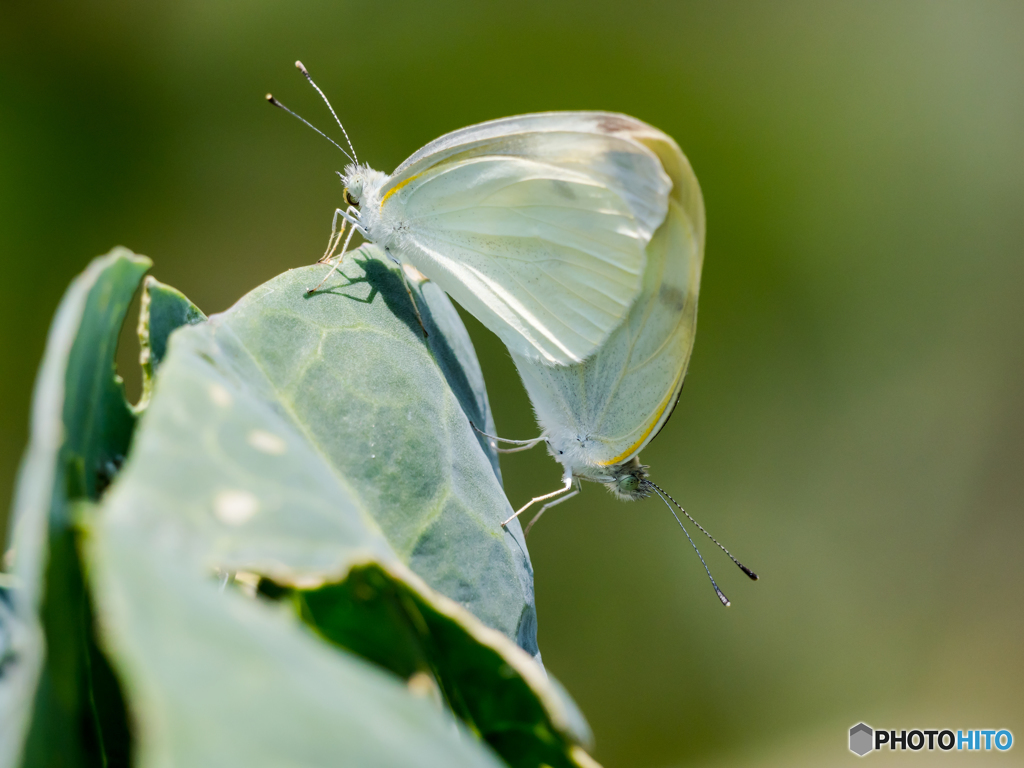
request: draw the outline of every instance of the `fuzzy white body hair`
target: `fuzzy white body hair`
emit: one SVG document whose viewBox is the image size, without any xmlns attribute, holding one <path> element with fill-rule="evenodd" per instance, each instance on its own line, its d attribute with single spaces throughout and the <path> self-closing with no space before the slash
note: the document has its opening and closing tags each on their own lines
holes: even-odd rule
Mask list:
<svg viewBox="0 0 1024 768">
<path fill-rule="evenodd" d="M 388 244 L 388 233 L 395 222 L 391 221 L 392 216 L 383 213 L 381 204 L 381 189 L 388 182 L 389 176 L 364 164 L 357 165 L 353 164 L 346 167 L 342 180 L 351 197 L 358 203 L 360 224 L 366 232 L 370 240 L 385 249 Z"/>
</svg>

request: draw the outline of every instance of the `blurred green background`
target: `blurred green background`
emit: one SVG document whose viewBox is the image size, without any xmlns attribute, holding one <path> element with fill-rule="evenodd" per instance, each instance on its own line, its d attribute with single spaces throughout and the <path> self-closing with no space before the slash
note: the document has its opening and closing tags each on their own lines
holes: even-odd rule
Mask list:
<svg viewBox="0 0 1024 768">
<path fill-rule="evenodd" d="M 486 119 L 537 110 L 590 108 L 629 112 L 671 133 L 688 153 L 703 187 L 709 215 L 697 347 L 682 400 L 669 426 L 643 455 L 655 478 L 763 579 L 754 585 L 709 545 L 702 549 L 733 607 L 722 610 L 689 546 L 660 502 L 618 503 L 596 485 L 550 513 L 531 535 L 544 661 L 577 698 L 597 733 L 596 757 L 608 766 L 827 765 L 852 762 L 845 731 L 861 719 L 878 727 L 1008 728 L 1024 739 L 1024 520 L 1024 308 L 1024 5 L 1010 2 L 659 2 L 515 3 L 25 2 L 0 2 L 0 355 L 0 497 L 9 497 L 26 434 L 30 390 L 51 316 L 68 281 L 95 255 L 121 243 L 156 259 L 155 273 L 213 313 L 284 269 L 316 261 L 326 242 L 344 160 L 332 146 L 262 100 L 268 90 L 328 131 L 330 117 L 291 64 L 300 57 L 334 101 L 362 158 L 385 172 L 440 133 Z M 505 349 L 470 319 L 501 435 L 528 438 L 537 427 Z M 560 468 L 540 449 L 503 461 L 512 504 L 558 487 Z M 128 344 L 120 357 L 131 388 L 139 387 Z M 1014 764 L 1022 750 L 976 759 Z M 870 758 L 878 766 L 910 758 L 885 752 Z"/>
</svg>

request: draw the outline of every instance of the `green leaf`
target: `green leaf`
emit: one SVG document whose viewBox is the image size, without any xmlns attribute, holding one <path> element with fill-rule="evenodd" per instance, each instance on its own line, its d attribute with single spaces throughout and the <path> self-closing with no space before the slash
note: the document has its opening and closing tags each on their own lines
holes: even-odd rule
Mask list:
<svg viewBox="0 0 1024 768">
<path fill-rule="evenodd" d="M 91 765 L 106 757 L 118 759 L 127 748 L 127 731 L 119 691 L 92 639 L 90 608 L 86 597 L 70 519 L 77 501 L 98 498 L 117 470 L 129 446 L 135 421 L 113 362 L 124 314 L 150 261 L 120 247 L 93 262 L 68 288 L 52 323 L 33 398 L 30 442 L 20 469 L 12 519 L 13 587 L 9 592 L 11 643 L 0 683 L 0 722 L 4 722 L 5 738 L 0 740 L 0 767 L 16 766 L 31 715 L 31 725 L 25 750 L 25 765 Z"/>
<path fill-rule="evenodd" d="M 130 505 L 136 515 L 185 518 L 211 548 L 206 554 L 209 567 L 254 570 L 285 582 L 341 580 L 353 560 L 399 558 L 431 585 L 536 655 L 537 647 L 531 568 L 519 525 L 499 526 L 512 512 L 485 449 L 491 447 L 472 430 L 470 417 L 489 428 L 493 425 L 475 356 L 450 301 L 432 286 L 415 293 L 428 335 L 426 339 L 398 272 L 366 254 L 345 264 L 351 278 L 337 277 L 324 291 L 308 297 L 304 290 L 317 281 L 321 267 L 289 271 L 251 292 L 228 311 L 174 333 L 133 448 Z M 241 517 L 248 523 L 227 537 L 222 533 Z M 465 339 L 441 331 L 456 325 Z"/>
<path fill-rule="evenodd" d="M 0 592 L 0 720 L 4 725 L 3 738 L 0 738 L 0 767 L 13 768 L 18 765 L 23 746 L 24 737 L 32 710 L 33 694 L 37 683 L 42 654 L 41 628 L 34 616 L 27 616 L 16 602 L 11 589 L 3 588 Z"/>
<path fill-rule="evenodd" d="M 315 638 L 292 615 L 265 602 L 246 599 L 196 571 L 182 539 L 109 514 L 92 527 L 86 548 L 106 644 L 114 652 L 137 714 L 138 764 L 142 768 L 161 766 L 238 766 L 275 768 L 282 765 L 468 768 L 499 768 L 500 762 L 430 700 L 416 696 L 396 678 L 346 652 L 333 650 Z"/>
<path fill-rule="evenodd" d="M 429 336 L 429 346 L 450 387 L 470 419 L 483 432 L 494 434 L 496 430 L 490 409 L 483 375 L 470 337 L 458 313 L 442 289 L 413 270 L 408 270 L 420 293 L 420 297 L 429 309 L 432 322 L 440 332 Z M 496 444 L 477 433 L 473 433 L 487 456 L 500 483 L 501 479 L 499 460 Z"/>
<path fill-rule="evenodd" d="M 304 289 L 318 278 L 316 268 L 291 271 L 254 291 L 229 311 L 175 333 L 157 375 L 154 395 L 140 422 L 129 459 L 104 504 L 96 540 L 125 535 L 123 559 L 103 542 L 92 560 L 106 575 L 97 581 L 96 600 L 104 609 L 106 633 L 140 720 L 147 712 L 187 706 L 173 684 L 181 673 L 175 653 L 154 649 L 147 639 L 123 646 L 119 638 L 157 634 L 171 649 L 205 635 L 204 618 L 163 625 L 162 598 L 149 593 L 135 558 L 151 550 L 169 549 L 177 569 L 212 583 L 213 574 L 237 573 L 237 580 L 253 586 L 261 575 L 266 592 L 304 591 L 305 617 L 331 641 L 354 650 L 405 677 L 423 670 L 436 679 L 453 710 L 516 765 L 592 765 L 577 744 L 590 738 L 585 722 L 562 691 L 514 641 L 535 650 L 531 573 L 520 529 L 509 535 L 499 525 L 511 512 L 489 460 L 466 415 L 490 427 L 486 397 L 471 346 L 448 298 L 425 283 L 414 290 L 428 336 L 424 335 L 398 273 L 365 253 L 325 294 L 306 298 Z M 368 575 L 387 582 L 380 601 L 366 601 L 349 617 L 366 635 L 337 628 Z M 282 654 L 277 682 L 309 672 Z M 158 748 L 142 731 L 140 748 L 145 755 L 171 748 L 165 739 Z M 125 590 L 138 588 L 137 608 L 123 607 Z M 411 616 L 422 623 L 414 636 L 403 625 Z M 280 622 L 294 621 L 294 614 L 267 613 Z M 234 684 L 210 678 L 209 686 Z M 374 642 L 387 650 L 369 653 Z"/>
<path fill-rule="evenodd" d="M 140 411 L 146 407 L 152 395 L 156 371 L 166 353 L 168 339 L 171 332 L 183 325 L 193 325 L 207 319 L 205 314 L 179 291 L 149 276 L 144 279 L 138 326 L 138 334 L 140 345 L 140 363 L 143 373 L 143 394 L 135 410 Z"/>
<path fill-rule="evenodd" d="M 439 596 L 409 573 L 375 564 L 354 567 L 344 582 L 293 594 L 305 619 L 329 639 L 408 678 L 419 672 L 435 679 L 448 706 L 514 768 L 533 766 L 570 767 L 597 765 L 577 744 L 590 742 L 590 730 L 572 702 L 544 674 L 542 668 L 516 649 L 504 636 L 481 625 L 456 604 Z"/>
</svg>

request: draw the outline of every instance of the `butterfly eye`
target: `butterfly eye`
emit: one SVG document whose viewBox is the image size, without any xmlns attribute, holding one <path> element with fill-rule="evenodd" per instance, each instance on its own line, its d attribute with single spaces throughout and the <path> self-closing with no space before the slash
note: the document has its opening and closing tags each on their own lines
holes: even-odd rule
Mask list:
<svg viewBox="0 0 1024 768">
<path fill-rule="evenodd" d="M 628 475 L 617 480 L 618 489 L 624 493 L 630 493 L 636 491 L 638 488 L 640 483 L 640 479 L 633 475 Z"/>
</svg>

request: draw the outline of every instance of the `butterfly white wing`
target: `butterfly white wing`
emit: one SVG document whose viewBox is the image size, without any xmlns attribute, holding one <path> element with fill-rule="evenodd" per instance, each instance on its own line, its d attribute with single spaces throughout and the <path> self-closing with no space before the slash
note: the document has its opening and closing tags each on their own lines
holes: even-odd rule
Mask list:
<svg viewBox="0 0 1024 768">
<path fill-rule="evenodd" d="M 434 280 L 519 355 L 549 364 L 563 365 L 581 361 L 593 353 L 622 322 L 641 288 L 646 246 L 665 217 L 672 183 L 657 154 L 636 137 L 652 137 L 672 142 L 667 136 L 635 119 L 606 113 L 551 113 L 496 120 L 447 135 L 421 149 L 400 166 L 380 191 L 381 220 L 397 230 L 392 249 Z"/>
<path fill-rule="evenodd" d="M 688 163 L 673 143 L 654 146 L 672 174 L 674 185 L 667 218 L 649 244 L 642 291 L 627 318 L 596 354 L 579 364 L 562 367 L 546 367 L 520 355 L 512 354 L 541 424 L 563 464 L 573 473 L 586 476 L 588 468 L 595 471 L 626 462 L 638 454 L 663 427 L 677 401 L 693 346 L 704 239 L 704 212 L 699 187 Z"/>
</svg>

